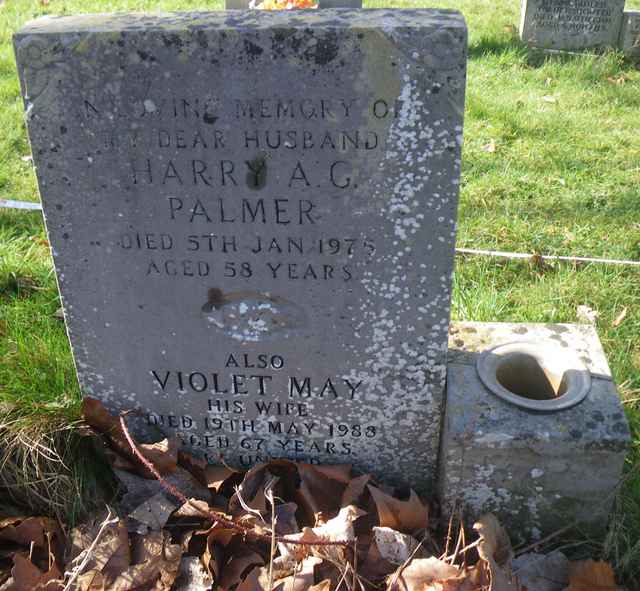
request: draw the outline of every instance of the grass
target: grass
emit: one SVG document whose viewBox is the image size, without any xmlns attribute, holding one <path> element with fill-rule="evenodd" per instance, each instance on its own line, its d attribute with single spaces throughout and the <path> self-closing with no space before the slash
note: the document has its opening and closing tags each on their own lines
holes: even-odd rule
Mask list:
<svg viewBox="0 0 640 591">
<path fill-rule="evenodd" d="M 618 54 L 549 57 L 523 48 L 515 33 L 519 9 L 518 0 L 448 0 L 394 1 L 370 0 L 366 6 L 435 6 L 462 9 L 471 31 L 463 174 L 458 241 L 459 246 L 552 254 L 566 254 L 640 260 L 640 136 L 637 131 L 640 108 L 640 72 Z M 637 269 L 600 265 L 553 265 L 541 268 L 526 263 L 471 257 L 459 258 L 454 283 L 453 313 L 455 318 L 491 321 L 574 322 L 579 304 L 598 310 L 598 330 L 622 395 L 635 438 L 628 462 L 629 477 L 621 496 L 619 516 L 607 546 L 608 556 L 615 560 L 621 575 L 631 576 L 640 569 L 640 285 Z M 62 322 L 54 315 L 60 304 L 39 214 L 0 211 L 0 404 L 35 423 L 45 413 L 70 419 L 77 417 L 80 396 Z M 23 22 L 38 15 L 125 10 L 220 9 L 220 1 L 205 3 L 193 0 L 51 0 L 46 5 L 34 0 L 6 0 L 0 7 L 0 190 L 0 198 L 35 200 L 37 191 L 31 164 L 20 159 L 29 153 L 10 38 Z M 614 321 L 625 308 L 628 314 L 618 327 Z M 627 0 L 627 8 L 640 8 L 640 0 Z"/>
</svg>

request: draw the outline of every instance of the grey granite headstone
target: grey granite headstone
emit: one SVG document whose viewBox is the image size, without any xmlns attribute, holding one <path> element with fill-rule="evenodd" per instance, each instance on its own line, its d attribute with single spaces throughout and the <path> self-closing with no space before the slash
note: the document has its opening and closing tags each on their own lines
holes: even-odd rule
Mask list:
<svg viewBox="0 0 640 591">
<path fill-rule="evenodd" d="M 316 0 L 319 8 L 362 8 L 362 0 Z M 248 9 L 250 6 L 250 0 L 225 0 L 225 9 Z M 256 0 L 256 3 L 259 4 L 260 0 Z"/>
<path fill-rule="evenodd" d="M 530 46 L 556 50 L 576 50 L 609 47 L 616 47 L 618 39 L 624 6 L 624 0 L 521 0 L 520 38 Z"/>
<path fill-rule="evenodd" d="M 629 57 L 636 57 L 640 58 L 640 11 L 636 10 L 624 11 L 620 35 L 619 48 Z"/>
<path fill-rule="evenodd" d="M 275 456 L 315 462 L 346 463 L 425 490 L 433 479 L 441 421 L 459 178 L 465 81 L 466 27 L 459 12 L 429 10 L 326 10 L 300 13 L 241 11 L 157 16 L 129 15 L 44 18 L 27 25 L 14 37 L 33 153 L 68 329 L 83 393 L 102 399 L 112 410 L 140 408 L 150 426 L 178 436 L 209 459 L 244 466 Z"/>
</svg>

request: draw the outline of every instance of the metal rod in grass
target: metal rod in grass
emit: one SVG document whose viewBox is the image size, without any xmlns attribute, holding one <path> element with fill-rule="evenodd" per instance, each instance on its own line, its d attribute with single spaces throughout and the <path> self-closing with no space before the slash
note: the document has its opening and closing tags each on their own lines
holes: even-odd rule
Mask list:
<svg viewBox="0 0 640 591">
<path fill-rule="evenodd" d="M 179 489 L 163 478 L 153 463 L 146 458 L 138 449 L 127 427 L 125 420 L 126 413 L 122 413 L 119 418 L 121 428 L 127 442 L 134 456 L 158 481 L 164 489 L 184 504 L 187 504 L 204 517 L 212 519 L 215 523 L 247 535 L 251 535 L 270 544 L 275 536 L 276 541 L 294 545 L 307 546 L 340 546 L 349 547 L 350 541 L 335 541 L 323 540 L 311 541 L 293 540 L 283 536 L 268 535 L 258 532 L 253 528 L 246 526 L 226 517 L 222 514 L 210 509 L 204 510 L 199 507 L 188 498 Z"/>
<path fill-rule="evenodd" d="M 496 251 L 479 249 L 463 248 L 456 248 L 456 254 L 461 255 L 470 255 L 483 256 L 512 259 L 528 260 L 535 263 L 540 261 L 545 262 L 591 263 L 598 264 L 626 266 L 636 267 L 640 266 L 640 261 L 621 259 L 614 259 L 591 257 L 556 255 L 546 255 L 531 253 L 519 253 L 504 251 Z"/>
</svg>

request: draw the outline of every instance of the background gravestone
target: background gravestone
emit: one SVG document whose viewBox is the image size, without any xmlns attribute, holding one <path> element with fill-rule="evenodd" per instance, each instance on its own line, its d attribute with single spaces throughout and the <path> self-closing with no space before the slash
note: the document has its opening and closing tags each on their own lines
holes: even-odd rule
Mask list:
<svg viewBox="0 0 640 591">
<path fill-rule="evenodd" d="M 618 40 L 625 0 L 522 0 L 521 9 L 520 38 L 530 46 L 548 49 L 563 50 L 575 50 L 605 47 L 616 47 Z"/>
<path fill-rule="evenodd" d="M 640 58 L 640 11 L 635 10 L 631 11 L 624 11 L 620 35 L 620 40 L 619 47 L 627 56 Z"/>
<path fill-rule="evenodd" d="M 28 24 L 14 37 L 32 148 L 70 338 L 83 393 L 102 399 L 112 410 L 140 408 L 147 424 L 178 436 L 208 459 L 246 466 L 270 457 L 288 457 L 311 462 L 349 463 L 424 490 L 433 478 L 441 422 L 460 163 L 465 76 L 466 30 L 461 14 L 447 11 L 327 11 L 298 13 L 243 11 L 156 16 L 129 15 L 44 18 Z"/>
</svg>

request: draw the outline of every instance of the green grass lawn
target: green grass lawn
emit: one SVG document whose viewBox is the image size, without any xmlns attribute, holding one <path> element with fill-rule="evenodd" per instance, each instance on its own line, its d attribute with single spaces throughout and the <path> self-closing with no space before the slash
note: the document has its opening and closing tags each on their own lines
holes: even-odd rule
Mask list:
<svg viewBox="0 0 640 591">
<path fill-rule="evenodd" d="M 371 0 L 365 5 L 411 7 L 432 6 L 461 9 L 471 30 L 463 173 L 458 246 L 551 254 L 563 254 L 640 260 L 640 72 L 617 54 L 549 57 L 525 50 L 517 40 L 519 0 Z M 599 311 L 598 330 L 620 389 L 636 442 L 628 463 L 629 477 L 622 496 L 618 530 L 607 551 L 623 575 L 640 570 L 640 278 L 638 269 L 611 266 L 558 264 L 541 268 L 522 262 L 467 257 L 458 258 L 453 302 L 454 318 L 485 321 L 574 322 L 579 304 Z M 4 412 L 41 418 L 42 412 L 77 417 L 79 394 L 63 324 L 54 315 L 60 305 L 40 214 L 0 211 L 0 403 Z M 51 0 L 45 5 L 35 0 L 0 0 L 0 198 L 37 200 L 37 188 L 31 164 L 21 158 L 29 154 L 10 36 L 27 20 L 42 14 L 64 14 L 126 10 L 221 9 L 221 0 L 207 3 L 196 0 Z M 613 322 L 625 308 L 627 317 L 617 326 Z M 627 7 L 640 8 L 640 0 L 627 0 Z"/>
</svg>

